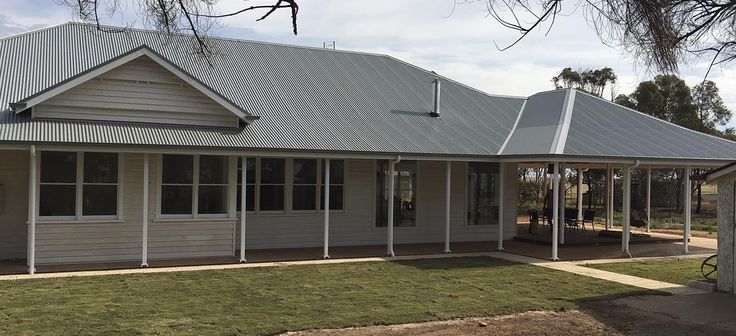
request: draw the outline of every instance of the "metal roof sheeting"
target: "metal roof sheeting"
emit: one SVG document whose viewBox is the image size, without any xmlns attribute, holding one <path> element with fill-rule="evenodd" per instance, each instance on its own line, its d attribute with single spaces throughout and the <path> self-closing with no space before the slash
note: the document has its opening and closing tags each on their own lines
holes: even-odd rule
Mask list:
<svg viewBox="0 0 736 336">
<path fill-rule="evenodd" d="M 212 67 L 201 57 L 191 52 L 191 37 L 185 35 L 165 36 L 154 31 L 129 29 L 122 32 L 101 32 L 88 25 L 69 23 L 0 40 L 0 106 L 5 107 L 137 48 L 146 45 L 250 114 L 260 116 L 259 120 L 239 130 L 184 127 L 113 122 L 92 122 L 61 120 L 36 120 L 8 111 L 0 112 L 0 141 L 90 143 L 129 145 L 157 145 L 385 153 L 402 153 L 440 155 L 473 155 L 486 156 L 496 154 L 513 126 L 524 100 L 520 98 L 489 95 L 447 79 L 442 78 L 442 118 L 428 116 L 432 102 L 432 81 L 437 75 L 385 55 L 330 50 L 227 39 L 212 39 L 217 54 L 211 57 Z"/>
<path fill-rule="evenodd" d="M 682 127 L 582 92 L 578 92 L 575 96 L 571 122 L 564 153 L 570 155 L 683 159 L 710 159 L 731 160 L 736 159 L 736 142 L 690 130 Z"/>
<path fill-rule="evenodd" d="M 192 37 L 185 35 L 166 36 L 154 31 L 128 29 L 121 32 L 101 32 L 88 25 L 70 23 L 0 39 L 0 109 L 19 101 L 145 45 L 243 110 L 262 118 L 240 129 L 144 124 L 120 122 L 31 119 L 26 113 L 16 114 L 10 110 L 0 111 L 0 142 L 109 144 L 118 145 L 165 146 L 334 152 L 470 156 L 547 156 L 554 155 L 634 158 L 736 160 L 736 143 L 683 128 L 583 93 L 573 94 L 567 89 L 538 93 L 528 99 L 490 95 L 442 77 L 441 118 L 431 118 L 432 82 L 438 75 L 385 55 L 342 51 L 227 39 L 212 39 L 212 46 L 218 52 L 207 61 L 192 52 Z"/>
</svg>

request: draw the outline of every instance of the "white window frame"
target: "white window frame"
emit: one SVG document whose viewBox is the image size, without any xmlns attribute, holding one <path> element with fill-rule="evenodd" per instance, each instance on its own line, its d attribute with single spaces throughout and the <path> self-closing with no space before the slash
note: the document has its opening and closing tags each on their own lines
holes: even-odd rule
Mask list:
<svg viewBox="0 0 736 336">
<path fill-rule="evenodd" d="M 500 173 L 500 166 L 502 163 L 498 162 L 476 161 L 465 161 L 464 186 L 465 187 L 464 194 L 465 201 L 464 222 L 464 226 L 467 228 L 483 228 L 494 227 L 498 226 L 498 223 L 494 224 L 471 224 L 468 217 L 468 213 L 470 209 L 470 202 L 471 200 L 468 194 L 470 189 L 469 181 L 470 165 L 472 163 L 493 163 L 499 165 L 498 177 L 501 178 Z M 494 192 L 496 197 L 497 204 L 502 196 L 500 193 L 500 191 L 497 187 Z M 499 211 L 503 211 L 503 209 L 499 208 Z"/>
<path fill-rule="evenodd" d="M 41 152 L 41 160 L 36 160 L 36 196 L 35 202 L 36 216 L 39 222 L 82 222 L 119 221 L 123 221 L 124 191 L 124 157 L 123 153 L 115 152 L 103 152 L 106 153 L 113 153 L 117 155 L 118 170 L 117 183 L 84 183 L 84 151 L 61 151 L 45 150 Z M 44 152 L 71 152 L 76 153 L 76 171 L 75 190 L 75 215 L 69 216 L 41 216 L 39 207 L 40 203 L 40 189 L 41 185 L 72 185 L 72 183 L 41 183 L 41 164 Z M 117 185 L 116 192 L 117 201 L 116 214 L 112 215 L 97 215 L 87 216 L 83 215 L 83 190 L 84 185 Z"/>
<path fill-rule="evenodd" d="M 232 165 L 231 161 L 227 162 L 228 171 L 227 173 L 228 181 L 224 184 L 205 184 L 209 185 L 225 186 L 228 190 L 226 202 L 226 211 L 222 214 L 198 214 L 198 201 L 200 162 L 200 154 L 188 155 L 193 157 L 193 173 L 192 184 L 177 184 L 163 183 L 163 159 L 164 155 L 183 155 L 174 153 L 170 154 L 161 154 L 158 158 L 157 195 L 156 210 L 157 220 L 180 219 L 184 220 L 191 219 L 229 219 L 233 218 L 234 208 L 234 204 L 232 200 L 233 194 L 230 190 L 233 190 L 232 171 Z M 192 186 L 192 214 L 162 214 L 162 192 L 163 186 Z M 221 155 L 210 155 L 206 154 L 205 156 L 218 156 L 223 157 L 229 160 L 229 156 Z"/>
</svg>

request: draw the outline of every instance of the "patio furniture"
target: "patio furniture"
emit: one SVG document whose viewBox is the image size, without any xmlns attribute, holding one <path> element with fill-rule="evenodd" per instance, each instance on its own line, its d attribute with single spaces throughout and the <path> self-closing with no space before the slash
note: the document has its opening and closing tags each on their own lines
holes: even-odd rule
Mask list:
<svg viewBox="0 0 736 336">
<path fill-rule="evenodd" d="M 578 229 L 580 228 L 580 225 L 577 218 L 578 210 L 579 209 L 573 208 L 566 208 L 564 211 L 564 218 L 565 226 L 566 226 Z"/>
<path fill-rule="evenodd" d="M 532 210 L 528 210 L 529 220 L 529 225 L 528 232 L 531 234 L 535 234 L 539 232 L 539 229 L 540 221 L 538 213 L 536 209 L 530 209 Z"/>
<path fill-rule="evenodd" d="M 643 230 L 647 227 L 647 222 L 640 216 L 638 211 L 632 211 L 631 216 L 630 226 L 633 227 Z"/>
<path fill-rule="evenodd" d="M 550 226 L 551 229 L 552 224 L 553 214 L 553 210 L 550 208 L 544 208 L 543 210 L 542 219 L 545 224 Z"/>
<path fill-rule="evenodd" d="M 593 210 L 585 210 L 583 213 L 583 217 L 581 223 L 583 229 L 585 230 L 585 223 L 587 222 L 591 224 L 591 227 L 594 232 L 595 230 L 594 224 L 595 218 L 595 211 Z"/>
</svg>

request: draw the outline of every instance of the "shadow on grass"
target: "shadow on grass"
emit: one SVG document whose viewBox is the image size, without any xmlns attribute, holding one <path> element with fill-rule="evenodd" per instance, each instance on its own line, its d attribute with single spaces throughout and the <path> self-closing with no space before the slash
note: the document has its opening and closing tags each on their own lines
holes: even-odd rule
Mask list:
<svg viewBox="0 0 736 336">
<path fill-rule="evenodd" d="M 523 265 L 524 264 L 490 257 L 481 256 L 479 257 L 463 257 L 453 258 L 431 259 L 402 260 L 390 261 L 395 264 L 414 268 L 422 270 L 447 270 L 460 269 L 479 268 L 498 267 Z"/>
</svg>

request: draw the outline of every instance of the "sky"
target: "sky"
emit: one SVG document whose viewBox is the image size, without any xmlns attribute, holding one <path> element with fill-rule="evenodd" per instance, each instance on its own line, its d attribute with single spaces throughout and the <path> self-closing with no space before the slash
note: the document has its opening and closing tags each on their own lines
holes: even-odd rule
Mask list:
<svg viewBox="0 0 736 336">
<path fill-rule="evenodd" d="M 582 11 L 563 7 L 563 15 L 559 16 L 548 34 L 543 30 L 534 31 L 518 44 L 506 51 L 499 51 L 497 46 L 505 46 L 519 37 L 518 32 L 505 29 L 486 15 L 484 0 L 300 0 L 299 35 L 292 35 L 289 11 L 279 11 L 264 21 L 256 22 L 258 15 L 254 12 L 222 20 L 209 34 L 218 36 L 319 47 L 325 42 L 335 41 L 338 49 L 388 54 L 489 93 L 520 96 L 525 96 L 554 88 L 550 79 L 566 67 L 577 69 L 595 69 L 607 66 L 613 68 L 619 79 L 613 90 L 608 89 L 603 98 L 610 98 L 611 94 L 630 94 L 639 82 L 650 79 L 655 75 L 637 64 L 620 50 L 604 45 L 586 21 Z M 1 0 L 0 5 L 0 37 L 28 30 L 75 20 L 71 9 L 60 5 L 54 0 Z M 716 82 L 727 106 L 736 114 L 736 63 L 729 67 L 713 69 L 708 78 Z M 144 21 L 138 14 L 135 4 L 137 0 L 120 0 L 119 12 L 113 18 L 105 17 L 103 21 L 108 24 L 145 27 Z M 690 87 L 702 81 L 708 65 L 708 60 L 695 60 L 681 66 L 680 75 Z M 225 12 L 274 1 L 263 0 L 219 0 L 216 9 Z M 736 117 L 728 125 L 736 128 Z"/>
</svg>

